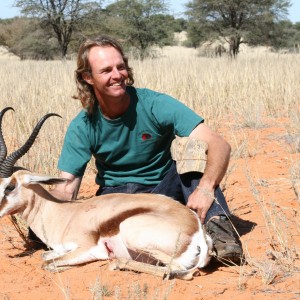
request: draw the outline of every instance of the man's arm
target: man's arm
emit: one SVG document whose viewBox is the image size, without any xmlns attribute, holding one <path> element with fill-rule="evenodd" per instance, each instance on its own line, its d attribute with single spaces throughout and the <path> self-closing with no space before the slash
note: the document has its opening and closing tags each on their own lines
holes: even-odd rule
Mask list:
<svg viewBox="0 0 300 300">
<path fill-rule="evenodd" d="M 190 137 L 198 139 L 205 141 L 208 145 L 207 161 L 205 170 L 202 178 L 197 188 L 190 196 L 188 201 L 187 206 L 197 211 L 202 223 L 204 223 L 205 217 L 208 211 L 214 200 L 214 191 L 221 181 L 225 174 L 229 163 L 231 148 L 229 144 L 218 134 L 205 125 L 206 124 L 201 123 L 191 132 Z"/>
<path fill-rule="evenodd" d="M 56 185 L 53 190 L 50 191 L 53 196 L 59 199 L 64 200 L 69 200 L 67 201 L 75 200 L 77 197 L 81 182 L 82 178 L 83 177 L 76 177 L 72 174 L 65 172 L 61 171 L 60 177 L 66 178 L 69 180 L 64 183 Z"/>
</svg>

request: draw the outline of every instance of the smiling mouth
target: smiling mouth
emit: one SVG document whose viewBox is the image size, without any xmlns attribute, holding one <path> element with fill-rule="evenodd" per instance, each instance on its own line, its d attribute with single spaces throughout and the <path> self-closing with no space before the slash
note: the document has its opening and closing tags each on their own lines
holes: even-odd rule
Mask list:
<svg viewBox="0 0 300 300">
<path fill-rule="evenodd" d="M 111 86 L 122 86 L 124 84 L 125 80 L 121 80 L 121 81 L 111 84 Z"/>
</svg>

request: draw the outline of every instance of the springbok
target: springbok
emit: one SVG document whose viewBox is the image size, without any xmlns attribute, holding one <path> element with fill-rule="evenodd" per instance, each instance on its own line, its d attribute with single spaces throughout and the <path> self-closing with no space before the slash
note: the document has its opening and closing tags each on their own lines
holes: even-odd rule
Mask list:
<svg viewBox="0 0 300 300">
<path fill-rule="evenodd" d="M 185 279 L 192 279 L 191 271 L 206 266 L 211 259 L 212 240 L 204 231 L 197 215 L 187 207 L 172 199 L 162 195 L 152 194 L 114 194 L 98 196 L 83 200 L 78 200 L 70 202 L 57 199 L 40 184 L 50 185 L 64 182 L 68 179 L 32 173 L 26 170 L 19 170 L 12 173 L 14 161 L 5 169 L 10 169 L 12 174 L 0 177 L 0 217 L 17 213 L 25 220 L 36 235 L 51 249 L 43 253 L 42 257 L 45 262 L 43 267 L 50 271 L 59 271 L 77 265 L 85 264 L 97 260 L 120 259 L 116 266 L 121 269 L 129 269 L 161 276 L 170 276 Z M 2 174 L 2 165 L 0 165 L 0 174 Z"/>
</svg>

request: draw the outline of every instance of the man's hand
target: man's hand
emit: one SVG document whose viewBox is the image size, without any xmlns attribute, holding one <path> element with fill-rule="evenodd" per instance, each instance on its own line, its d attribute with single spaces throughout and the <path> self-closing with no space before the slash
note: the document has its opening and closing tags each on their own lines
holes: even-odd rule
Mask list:
<svg viewBox="0 0 300 300">
<path fill-rule="evenodd" d="M 76 177 L 68 172 L 64 172 L 62 171 L 60 175 L 60 177 L 69 179 L 65 183 L 56 185 L 50 192 L 53 196 L 61 200 L 64 200 L 69 201 L 77 199 L 77 197 L 81 182 L 82 178 L 80 177 Z"/>
<path fill-rule="evenodd" d="M 195 190 L 190 196 L 188 200 L 187 206 L 192 209 L 195 210 L 200 218 L 201 223 L 204 224 L 205 219 L 206 215 L 214 200 L 214 190 L 212 189 L 208 189 L 200 186 L 195 189 Z"/>
<path fill-rule="evenodd" d="M 213 131 L 208 127 L 202 123 L 201 123 L 191 132 L 190 137 L 198 139 L 203 141 L 207 143 L 208 147 L 207 158 L 206 166 L 198 187 L 196 189 L 190 196 L 188 200 L 187 206 L 197 212 L 200 218 L 202 224 L 204 224 L 205 219 L 207 212 L 211 206 L 214 200 L 214 193 L 215 189 L 221 181 L 227 169 L 230 157 L 230 153 L 231 149 L 230 145 L 217 133 Z"/>
</svg>

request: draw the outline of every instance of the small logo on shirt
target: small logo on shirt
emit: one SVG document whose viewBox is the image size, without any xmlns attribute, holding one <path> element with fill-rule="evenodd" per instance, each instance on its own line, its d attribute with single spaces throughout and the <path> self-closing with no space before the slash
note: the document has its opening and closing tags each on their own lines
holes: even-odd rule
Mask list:
<svg viewBox="0 0 300 300">
<path fill-rule="evenodd" d="M 143 133 L 142 136 L 142 140 L 148 140 L 152 138 L 152 136 L 151 135 L 147 133 Z"/>
</svg>

